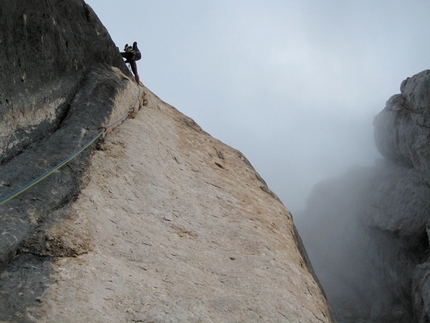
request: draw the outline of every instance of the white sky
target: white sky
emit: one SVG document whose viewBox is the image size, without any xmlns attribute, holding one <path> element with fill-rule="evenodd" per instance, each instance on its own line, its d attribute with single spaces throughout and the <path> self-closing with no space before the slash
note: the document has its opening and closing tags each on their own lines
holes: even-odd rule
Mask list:
<svg viewBox="0 0 430 323">
<path fill-rule="evenodd" d="M 159 97 L 193 119 L 208 133 L 242 152 L 293 214 L 305 207 L 307 197 L 314 184 L 324 179 L 342 174 L 352 165 L 372 165 L 379 156 L 374 145 L 372 120 L 384 107 L 390 96 L 399 92 L 400 83 L 406 78 L 428 68 L 430 61 L 430 0 L 169 0 L 86 0 L 100 18 L 118 47 L 137 41 L 142 54 L 138 67 L 141 81 Z"/>
</svg>

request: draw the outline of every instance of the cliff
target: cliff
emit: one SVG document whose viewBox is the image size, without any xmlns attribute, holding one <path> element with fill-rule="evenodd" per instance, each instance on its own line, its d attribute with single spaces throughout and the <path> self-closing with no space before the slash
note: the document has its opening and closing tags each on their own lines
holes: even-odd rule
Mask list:
<svg viewBox="0 0 430 323">
<path fill-rule="evenodd" d="M 317 185 L 310 198 L 306 212 L 301 216 L 299 225 L 307 250 L 324 287 L 338 322 L 354 322 L 358 319 L 368 322 L 430 322 L 429 280 L 430 266 L 428 261 L 429 243 L 430 177 L 429 169 L 430 89 L 430 71 L 424 71 L 403 81 L 401 85 L 401 93 L 393 96 L 388 100 L 385 108 L 374 119 L 376 145 L 384 158 L 378 161 L 375 167 L 360 168 L 356 167 L 340 178 L 328 180 Z"/>
<path fill-rule="evenodd" d="M 11 322 L 240 322 L 332 322 L 324 294 L 318 283 L 294 225 L 292 216 L 241 153 L 207 134 L 192 120 L 161 100 L 141 84 L 134 83 L 109 35 L 90 7 L 80 0 L 68 0 L 59 4 L 52 0 L 19 2 L 8 0 L 0 9 L 0 23 L 5 36 L 0 50 L 2 90 L 0 100 L 0 196 L 5 196 L 56 165 L 88 143 L 88 149 L 20 195 L 0 206 L 0 321 Z"/>
</svg>

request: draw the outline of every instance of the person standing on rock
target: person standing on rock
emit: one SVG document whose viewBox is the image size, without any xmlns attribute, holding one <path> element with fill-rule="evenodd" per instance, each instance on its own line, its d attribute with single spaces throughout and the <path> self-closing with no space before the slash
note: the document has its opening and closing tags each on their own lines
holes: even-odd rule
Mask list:
<svg viewBox="0 0 430 323">
<path fill-rule="evenodd" d="M 137 46 L 137 42 L 133 42 L 133 46 L 128 46 L 128 44 L 126 44 L 124 48 L 124 52 L 121 52 L 122 57 L 126 58 L 126 59 L 125 63 L 129 63 L 134 74 L 136 82 L 139 84 L 140 83 L 140 79 L 137 70 L 137 66 L 136 61 L 137 61 L 141 59 L 141 54 Z"/>
</svg>

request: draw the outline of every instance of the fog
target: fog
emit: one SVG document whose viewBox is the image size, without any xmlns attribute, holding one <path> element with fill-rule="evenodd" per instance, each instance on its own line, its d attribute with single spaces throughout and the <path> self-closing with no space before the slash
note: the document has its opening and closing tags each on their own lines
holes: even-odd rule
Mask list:
<svg viewBox="0 0 430 323">
<path fill-rule="evenodd" d="M 429 13 L 430 1 L 419 0 L 401 1 L 390 0 L 370 1 L 310 1 L 197 0 L 165 1 L 130 0 L 126 2 L 109 0 L 88 0 L 120 49 L 127 43 L 138 42 L 143 58 L 137 63 L 141 81 L 162 99 L 193 119 L 206 131 L 216 138 L 244 153 L 259 173 L 293 214 L 305 208 L 307 198 L 313 186 L 321 180 L 341 175 L 353 165 L 372 165 L 379 156 L 374 145 L 372 119 L 384 106 L 389 97 L 398 92 L 401 80 L 428 68 L 430 42 Z"/>
</svg>

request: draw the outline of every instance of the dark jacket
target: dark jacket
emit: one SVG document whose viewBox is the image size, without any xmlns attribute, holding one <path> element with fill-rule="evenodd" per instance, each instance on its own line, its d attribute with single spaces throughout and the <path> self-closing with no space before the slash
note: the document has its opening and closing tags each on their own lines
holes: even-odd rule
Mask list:
<svg viewBox="0 0 430 323">
<path fill-rule="evenodd" d="M 134 41 L 132 50 L 133 56 L 132 60 L 133 58 L 136 61 L 141 59 L 141 55 L 140 51 L 137 46 L 137 42 L 135 42 Z"/>
</svg>

